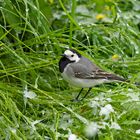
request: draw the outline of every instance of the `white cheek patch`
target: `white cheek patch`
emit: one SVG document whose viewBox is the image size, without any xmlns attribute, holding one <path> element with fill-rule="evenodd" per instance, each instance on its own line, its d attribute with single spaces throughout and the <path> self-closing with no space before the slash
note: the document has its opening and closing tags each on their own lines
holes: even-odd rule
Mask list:
<svg viewBox="0 0 140 140">
<path fill-rule="evenodd" d="M 74 54 L 73 60 L 76 62 L 78 62 L 80 59 L 77 54 L 75 56 Z"/>
<path fill-rule="evenodd" d="M 73 51 L 68 50 L 67 49 L 64 53 L 70 61 L 73 61 L 78 62 L 80 60 L 79 56 L 75 53 L 71 52 Z"/>
</svg>

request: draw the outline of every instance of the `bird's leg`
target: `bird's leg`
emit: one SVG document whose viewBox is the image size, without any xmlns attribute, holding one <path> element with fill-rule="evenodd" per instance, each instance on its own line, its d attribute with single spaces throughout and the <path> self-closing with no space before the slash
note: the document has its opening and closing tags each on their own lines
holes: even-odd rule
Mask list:
<svg viewBox="0 0 140 140">
<path fill-rule="evenodd" d="M 76 97 L 75 99 L 77 102 L 80 95 L 83 90 L 83 88 L 82 88 Z"/>
<path fill-rule="evenodd" d="M 88 94 L 92 88 L 89 88 L 87 92 L 81 100 L 83 100 Z"/>
</svg>

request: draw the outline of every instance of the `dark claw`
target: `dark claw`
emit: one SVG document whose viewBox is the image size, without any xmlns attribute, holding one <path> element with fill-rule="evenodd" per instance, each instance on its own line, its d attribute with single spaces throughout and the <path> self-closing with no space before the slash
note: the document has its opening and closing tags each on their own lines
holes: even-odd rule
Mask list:
<svg viewBox="0 0 140 140">
<path fill-rule="evenodd" d="M 81 100 L 74 98 L 76 99 L 71 99 L 72 102 L 80 102 Z"/>
</svg>

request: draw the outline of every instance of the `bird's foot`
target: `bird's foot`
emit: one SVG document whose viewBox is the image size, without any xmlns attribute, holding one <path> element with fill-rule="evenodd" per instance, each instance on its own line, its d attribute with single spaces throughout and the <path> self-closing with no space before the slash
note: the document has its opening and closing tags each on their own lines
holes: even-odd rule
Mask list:
<svg viewBox="0 0 140 140">
<path fill-rule="evenodd" d="M 70 100 L 73 102 L 80 102 L 80 100 L 75 98 Z"/>
</svg>

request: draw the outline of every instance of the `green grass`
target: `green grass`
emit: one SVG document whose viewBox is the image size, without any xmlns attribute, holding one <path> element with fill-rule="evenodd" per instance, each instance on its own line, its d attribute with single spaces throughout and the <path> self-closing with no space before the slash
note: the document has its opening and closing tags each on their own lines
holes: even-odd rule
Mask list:
<svg viewBox="0 0 140 140">
<path fill-rule="evenodd" d="M 140 87 L 133 84 L 140 81 L 140 26 L 139 19 L 140 9 L 138 0 L 133 2 L 129 0 L 124 1 L 122 0 L 100 0 L 78 1 L 74 0 L 70 1 L 56 1 L 46 0 L 32 1 L 5 0 L 0 3 L 0 59 L 0 140 L 64 140 L 66 139 L 75 140 L 69 137 L 77 137 L 76 140 L 131 140 L 139 140 L 140 134 L 136 131 L 140 129 Z M 65 49 L 70 47 L 73 47 L 105 70 L 118 74 L 130 80 L 130 83 L 118 83 L 101 85 L 93 88 L 89 95 L 84 101 L 78 102 L 70 102 L 80 90 L 67 84 L 62 78 L 58 69 L 58 63 L 61 56 Z"/>
</svg>

